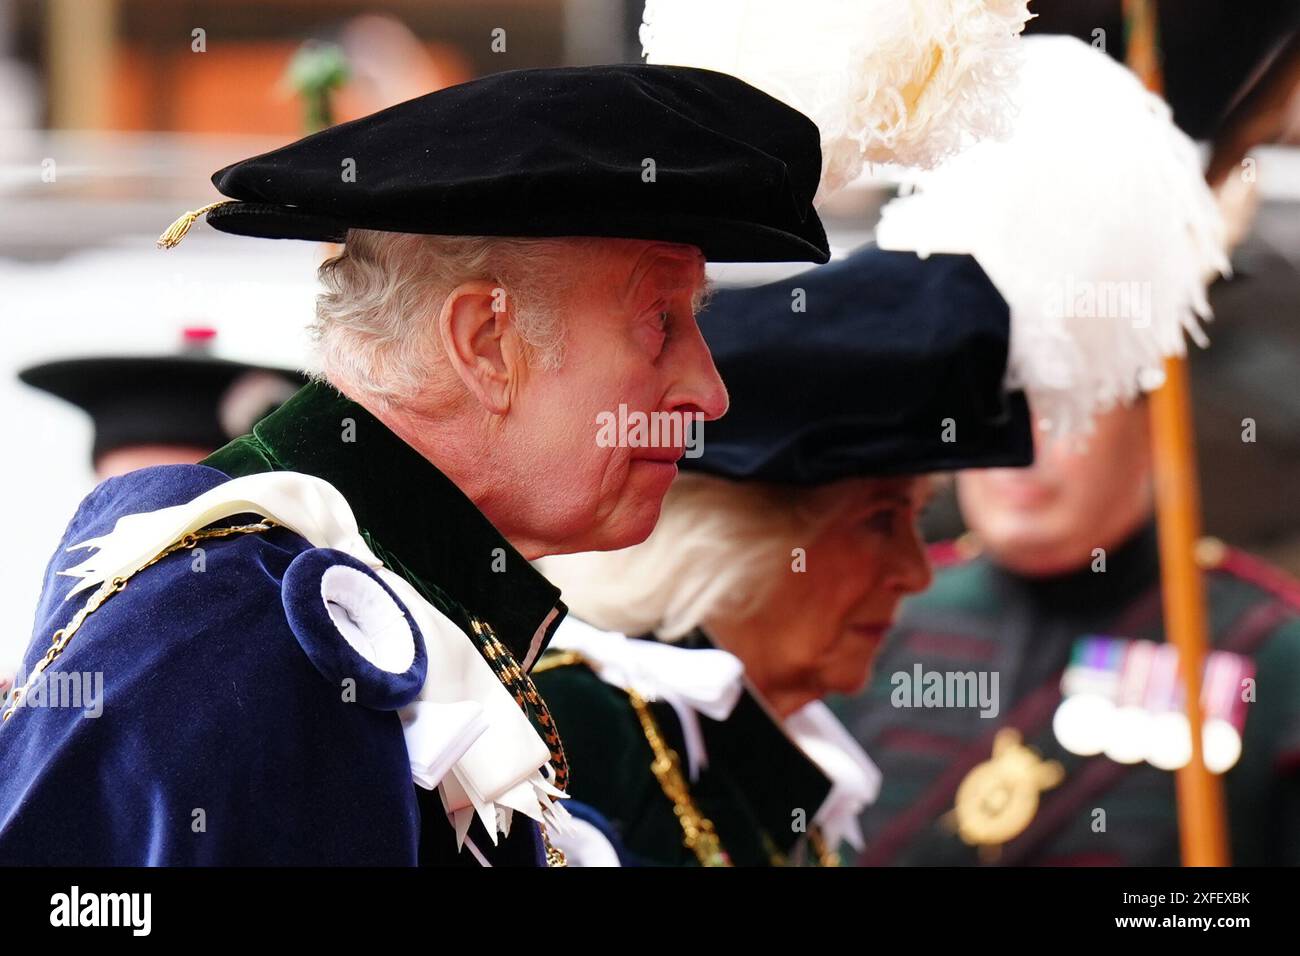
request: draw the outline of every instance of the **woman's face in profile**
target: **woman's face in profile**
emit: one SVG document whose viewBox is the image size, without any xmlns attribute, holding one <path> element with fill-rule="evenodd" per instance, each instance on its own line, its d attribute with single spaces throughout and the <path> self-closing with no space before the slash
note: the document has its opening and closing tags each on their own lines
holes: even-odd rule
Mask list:
<svg viewBox="0 0 1300 956">
<path fill-rule="evenodd" d="M 711 628 L 720 644 L 743 660 L 749 679 L 782 716 L 827 693 L 855 693 L 867 682 L 874 657 L 897 614 L 902 597 L 926 589 L 932 576 L 917 525 L 918 514 L 930 496 L 930 478 L 923 476 L 852 480 L 825 489 L 829 514 L 806 544 L 797 546 L 781 578 L 769 593 L 760 612 L 741 622 L 718 622 Z"/>
</svg>

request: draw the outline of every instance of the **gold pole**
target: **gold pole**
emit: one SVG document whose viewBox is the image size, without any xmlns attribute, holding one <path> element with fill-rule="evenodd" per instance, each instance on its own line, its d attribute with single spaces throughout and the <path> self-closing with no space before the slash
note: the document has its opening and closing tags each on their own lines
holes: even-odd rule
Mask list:
<svg viewBox="0 0 1300 956">
<path fill-rule="evenodd" d="M 1206 769 L 1202 749 L 1201 679 L 1207 647 L 1206 608 L 1203 581 L 1193 553 L 1199 534 L 1200 501 L 1195 461 L 1189 378 L 1185 359 L 1171 358 L 1165 362 L 1166 383 L 1150 396 L 1150 412 L 1162 589 L 1166 636 L 1177 647 L 1186 695 L 1186 710 L 1191 732 L 1192 756 L 1189 764 L 1176 772 L 1176 785 L 1182 857 L 1184 866 L 1227 866 L 1229 861 L 1221 780 Z M 1151 91 L 1163 92 L 1157 50 L 1155 0 L 1124 0 L 1129 65 Z"/>
<path fill-rule="evenodd" d="M 117 25 L 117 0 L 49 0 L 46 10 L 46 46 L 48 66 L 51 129 L 103 129 L 110 125 L 110 95 L 113 89 L 112 75 Z"/>
</svg>

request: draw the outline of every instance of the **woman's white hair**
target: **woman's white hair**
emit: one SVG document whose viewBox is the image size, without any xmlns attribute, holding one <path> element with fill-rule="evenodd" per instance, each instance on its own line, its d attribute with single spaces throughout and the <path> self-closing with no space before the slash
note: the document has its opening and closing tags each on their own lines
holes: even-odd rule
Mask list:
<svg viewBox="0 0 1300 956">
<path fill-rule="evenodd" d="M 583 238 L 523 238 L 432 236 L 350 229 L 342 252 L 321 265 L 319 276 L 326 290 L 318 296 L 312 334 L 316 344 L 317 375 L 352 392 L 361 392 L 383 404 L 411 402 L 429 389 L 445 359 L 432 321 L 446 296 L 461 282 L 487 280 L 499 286 L 518 332 L 530 350 L 529 361 L 553 369 L 562 363 L 564 332 L 562 300 L 585 269 L 594 241 Z"/>
<path fill-rule="evenodd" d="M 676 479 L 664 499 L 660 521 L 646 542 L 622 550 L 545 557 L 535 563 L 558 587 L 573 614 L 598 628 L 635 635 L 653 633 L 666 640 L 678 639 L 712 618 L 743 618 L 760 611 L 781 575 L 791 573 L 794 548 L 808 543 L 831 520 L 844 499 L 846 489 L 838 484 L 806 489 L 759 483 L 743 483 L 687 472 Z"/>
</svg>

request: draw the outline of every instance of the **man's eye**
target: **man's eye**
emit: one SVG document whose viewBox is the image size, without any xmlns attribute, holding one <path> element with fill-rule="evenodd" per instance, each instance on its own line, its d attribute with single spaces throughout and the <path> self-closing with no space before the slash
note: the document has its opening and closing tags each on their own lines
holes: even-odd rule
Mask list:
<svg viewBox="0 0 1300 956">
<path fill-rule="evenodd" d="M 665 309 L 656 311 L 651 327 L 654 329 L 657 351 L 662 352 L 670 337 L 671 314 L 670 310 Z"/>
</svg>

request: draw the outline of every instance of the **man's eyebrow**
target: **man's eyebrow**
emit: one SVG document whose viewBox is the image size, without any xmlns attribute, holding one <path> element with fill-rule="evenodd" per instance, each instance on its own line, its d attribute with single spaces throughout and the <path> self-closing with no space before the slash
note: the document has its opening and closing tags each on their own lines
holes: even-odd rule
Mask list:
<svg viewBox="0 0 1300 956">
<path fill-rule="evenodd" d="M 693 275 L 687 281 L 686 274 L 692 267 L 688 261 L 675 256 L 663 255 L 641 265 L 634 271 L 627 288 L 626 296 L 632 301 L 644 301 L 652 295 L 658 297 L 678 294 L 689 286 L 694 290 L 696 286 Z M 699 291 L 692 291 L 692 303 L 699 294 Z"/>
</svg>

